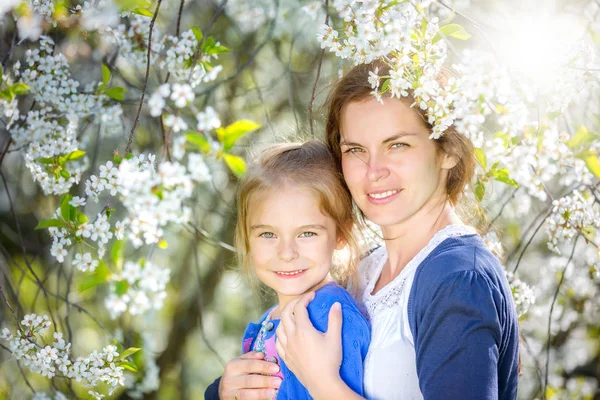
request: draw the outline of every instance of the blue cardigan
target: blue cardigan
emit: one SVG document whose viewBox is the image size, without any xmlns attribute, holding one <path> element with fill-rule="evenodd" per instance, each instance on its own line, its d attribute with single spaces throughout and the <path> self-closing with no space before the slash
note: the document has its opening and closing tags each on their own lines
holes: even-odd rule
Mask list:
<svg viewBox="0 0 600 400">
<path fill-rule="evenodd" d="M 485 246 L 479 235 L 467 235 L 447 239 L 435 248 L 417 269 L 408 302 L 408 318 L 415 345 L 417 373 L 421 392 L 426 400 L 435 399 L 513 400 L 517 398 L 518 362 L 518 343 L 519 339 L 517 317 L 510 289 L 499 261 Z M 219 379 L 206 390 L 205 399 L 217 400 Z"/>
<path fill-rule="evenodd" d="M 341 303 L 343 316 L 342 331 L 342 345 L 343 357 L 340 369 L 340 377 L 356 393 L 363 395 L 363 379 L 364 375 L 363 365 L 370 342 L 370 326 L 367 320 L 360 312 L 354 299 L 345 289 L 332 282 L 318 289 L 315 293 L 315 297 L 307 307 L 310 320 L 316 329 L 322 332 L 326 332 L 328 327 L 328 317 L 331 306 L 336 302 Z M 278 392 L 277 399 L 300 400 L 312 398 L 305 388 L 281 359 L 280 364 L 283 380 Z M 261 318 L 258 323 L 248 323 L 242 342 L 242 351 L 246 352 L 251 349 L 260 329 L 262 323 L 269 313 L 270 309 Z M 218 387 L 219 381 L 217 380 L 205 391 L 205 399 L 212 400 L 218 400 Z M 274 320 L 274 329 L 267 333 L 266 339 L 271 338 L 275 333 L 280 319 Z"/>
</svg>

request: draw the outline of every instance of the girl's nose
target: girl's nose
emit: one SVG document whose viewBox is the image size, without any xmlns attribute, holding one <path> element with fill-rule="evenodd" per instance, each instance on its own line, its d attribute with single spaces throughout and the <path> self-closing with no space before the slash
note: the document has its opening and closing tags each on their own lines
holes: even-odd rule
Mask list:
<svg viewBox="0 0 600 400">
<path fill-rule="evenodd" d="M 279 247 L 278 252 L 278 256 L 280 260 L 286 262 L 290 262 L 298 258 L 299 254 L 293 241 L 288 241 L 282 240 Z"/>
</svg>

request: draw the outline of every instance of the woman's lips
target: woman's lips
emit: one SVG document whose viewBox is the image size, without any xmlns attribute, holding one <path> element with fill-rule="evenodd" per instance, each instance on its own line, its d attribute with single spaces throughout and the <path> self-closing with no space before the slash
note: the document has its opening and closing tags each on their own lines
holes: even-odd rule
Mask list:
<svg viewBox="0 0 600 400">
<path fill-rule="evenodd" d="M 367 197 L 370 203 L 376 205 L 382 205 L 387 204 L 392 201 L 398 196 L 401 191 L 400 189 L 392 189 L 390 190 L 373 192 L 367 193 Z"/>
</svg>

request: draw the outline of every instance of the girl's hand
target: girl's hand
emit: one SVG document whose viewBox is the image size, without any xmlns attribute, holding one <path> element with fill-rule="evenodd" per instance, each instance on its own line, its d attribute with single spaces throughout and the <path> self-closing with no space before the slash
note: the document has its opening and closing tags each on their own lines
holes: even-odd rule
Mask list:
<svg viewBox="0 0 600 400">
<path fill-rule="evenodd" d="M 342 359 L 342 347 L 341 340 L 342 318 L 341 305 L 337 302 L 331 307 L 328 318 L 328 329 L 326 333 L 322 333 L 315 329 L 310 321 L 306 307 L 314 297 L 315 293 L 310 292 L 288 303 L 281 313 L 281 321 L 277 330 L 277 337 L 276 348 L 279 355 L 294 374 L 307 389 L 313 397 L 319 398 L 330 388 L 322 387 L 340 379 L 339 372 Z"/>
<path fill-rule="evenodd" d="M 227 363 L 223 375 L 219 384 L 219 396 L 220 400 L 238 400 L 269 399 L 275 396 L 275 390 L 281 385 L 281 378 L 267 375 L 279 372 L 279 366 L 274 363 L 263 361 L 264 354 L 260 352 L 249 352 Z"/>
</svg>

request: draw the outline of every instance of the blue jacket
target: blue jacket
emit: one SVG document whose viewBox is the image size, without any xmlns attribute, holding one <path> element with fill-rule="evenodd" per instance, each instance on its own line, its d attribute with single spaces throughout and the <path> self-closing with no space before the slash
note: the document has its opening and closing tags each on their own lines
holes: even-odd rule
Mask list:
<svg viewBox="0 0 600 400">
<path fill-rule="evenodd" d="M 479 234 L 448 238 L 435 248 L 417 269 L 408 302 L 408 319 L 415 343 L 417 373 L 421 392 L 425 399 L 443 399 L 512 400 L 517 398 L 518 364 L 518 322 L 510 288 L 499 261 L 485 246 Z"/>
<path fill-rule="evenodd" d="M 318 289 L 314 298 L 307 308 L 310 320 L 316 329 L 322 332 L 326 332 L 328 328 L 328 317 L 330 308 L 335 302 L 339 302 L 342 307 L 343 322 L 342 327 L 342 364 L 340 368 L 340 376 L 345 383 L 358 394 L 363 395 L 363 363 L 367 353 L 370 342 L 370 326 L 367 320 L 360 312 L 353 297 L 343 288 L 332 282 Z M 281 359 L 280 364 L 283 380 L 278 392 L 277 400 L 286 399 L 293 400 L 312 399 L 308 392 L 300 382 L 287 367 Z M 245 332 L 242 342 L 242 351 L 246 352 L 251 348 L 263 322 L 269 312 L 267 311 L 257 323 L 249 323 Z M 205 400 L 218 400 L 218 379 L 205 391 Z M 273 336 L 280 320 L 272 320 L 275 324 L 274 329 L 267 333 L 266 340 Z"/>
</svg>

